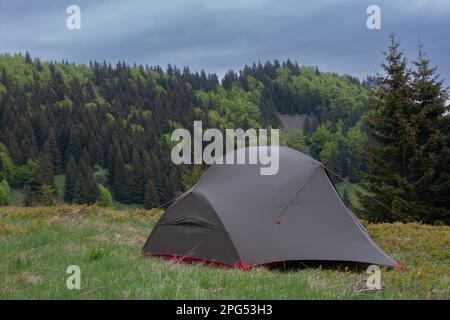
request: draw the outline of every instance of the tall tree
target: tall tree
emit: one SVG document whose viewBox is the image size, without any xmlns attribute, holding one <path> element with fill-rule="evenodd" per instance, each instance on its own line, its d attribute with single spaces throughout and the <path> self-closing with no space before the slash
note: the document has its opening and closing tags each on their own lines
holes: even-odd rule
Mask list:
<svg viewBox="0 0 450 320">
<path fill-rule="evenodd" d="M 127 202 L 128 196 L 128 180 L 127 178 L 128 174 L 123 157 L 121 153 L 117 151 L 115 156 L 114 163 L 114 173 L 113 171 L 114 179 L 113 177 L 114 184 L 111 186 L 113 191 L 114 196 L 117 200 Z"/>
<path fill-rule="evenodd" d="M 70 156 L 68 163 L 66 167 L 65 176 L 64 200 L 64 201 L 68 203 L 72 203 L 74 201 L 75 197 L 75 190 L 76 184 L 78 177 L 78 170 L 77 165 L 73 156 Z"/>
<path fill-rule="evenodd" d="M 149 180 L 146 185 L 144 201 L 144 208 L 148 210 L 149 209 L 155 208 L 159 203 L 159 197 L 155 186 L 152 180 Z"/>
<path fill-rule="evenodd" d="M 360 202 L 363 206 L 363 212 L 371 218 L 391 221 L 402 217 L 425 221 L 431 221 L 435 219 L 433 211 L 442 212 L 442 207 L 435 210 L 427 207 L 437 200 L 428 199 L 419 194 L 425 188 L 434 188 L 433 178 L 440 174 L 435 173 L 436 169 L 445 170 L 442 163 L 438 164 L 442 159 L 442 143 L 448 139 L 448 132 L 437 130 L 441 123 L 438 119 L 443 116 L 445 92 L 433 76 L 434 71 L 428 67 L 428 62 L 424 60 L 423 54 L 419 52 L 420 59 L 416 64 L 417 70 L 412 74 L 407 65 L 407 61 L 395 37 L 391 35 L 389 48 L 385 56 L 386 62 L 382 64 L 386 75 L 380 77 L 374 109 L 367 114 L 369 133 L 369 142 L 367 156 L 367 162 L 370 173 L 363 176 L 364 185 L 369 193 L 386 206 L 381 205 L 366 195 L 359 193 Z M 447 181 L 447 188 L 440 189 L 437 193 L 450 192 Z"/>
<path fill-rule="evenodd" d="M 389 49 L 385 54 L 385 61 L 382 65 L 386 75 L 380 77 L 380 83 L 377 93 L 377 98 L 373 110 L 368 112 L 367 117 L 369 132 L 369 141 L 367 155 L 367 163 L 371 174 L 363 175 L 363 179 L 367 191 L 374 195 L 380 202 L 388 206 L 392 211 L 382 206 L 364 194 L 359 193 L 360 201 L 364 209 L 364 213 L 372 218 L 386 220 L 393 220 L 397 219 L 393 212 L 407 211 L 406 201 L 411 199 L 409 180 L 410 174 L 408 170 L 408 160 L 413 154 L 415 132 L 412 113 L 414 109 L 414 104 L 412 98 L 412 90 L 409 83 L 411 74 L 407 66 L 407 60 L 400 48 L 400 44 L 391 33 Z"/>
<path fill-rule="evenodd" d="M 93 175 L 92 170 L 89 165 L 89 161 L 86 157 L 82 157 L 80 161 L 79 172 L 76 183 L 75 188 L 75 202 L 81 204 L 93 204 L 97 201 L 99 193 L 98 185 Z"/>
<path fill-rule="evenodd" d="M 52 187 L 54 186 L 54 180 L 53 165 L 48 156 L 48 155 L 42 152 L 39 156 L 38 158 L 39 168 L 39 175 L 37 179 L 37 182 L 41 185 L 48 185 Z"/>
<path fill-rule="evenodd" d="M 145 164 L 141 162 L 141 158 L 138 153 L 136 149 L 133 149 L 132 158 L 131 169 L 128 175 L 128 180 L 127 178 L 128 186 L 128 197 L 129 202 L 134 203 L 143 203 L 144 199 L 145 190 L 145 186 L 146 182 L 144 174 L 145 174 Z"/>
<path fill-rule="evenodd" d="M 450 158 L 450 120 L 446 113 L 450 109 L 446 105 L 449 95 L 447 89 L 443 87 L 443 82 L 436 74 L 436 67 L 431 67 L 430 62 L 423 50 L 423 46 L 419 45 L 417 61 L 413 62 L 415 69 L 412 74 L 413 95 L 415 104 L 415 122 L 417 147 L 414 154 L 410 160 L 412 177 L 414 182 L 414 190 L 415 202 L 412 208 L 414 217 L 427 222 L 441 221 L 450 224 L 450 174 L 449 170 Z"/>
</svg>

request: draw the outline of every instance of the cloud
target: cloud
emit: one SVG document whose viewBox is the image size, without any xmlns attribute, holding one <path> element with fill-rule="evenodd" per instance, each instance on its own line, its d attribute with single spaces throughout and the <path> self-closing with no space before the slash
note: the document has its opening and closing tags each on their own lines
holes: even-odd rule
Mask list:
<svg viewBox="0 0 450 320">
<path fill-rule="evenodd" d="M 317 65 L 322 69 L 361 76 L 379 71 L 379 63 L 382 59 L 381 52 L 386 48 L 389 31 L 396 31 L 407 53 L 413 57 L 419 37 L 425 45 L 431 59 L 445 78 L 450 79 L 448 56 L 450 52 L 448 37 L 450 29 L 450 0 L 377 1 L 382 13 L 382 30 L 369 31 L 366 27 L 366 8 L 373 2 L 366 0 L 347 0 L 341 1 L 321 0 L 308 3 L 292 0 L 277 1 L 273 0 L 197 0 L 185 1 L 137 0 L 129 2 L 119 0 L 75 1 L 9 1 L 3 0 L 0 9 L 0 52 L 30 51 L 32 55 L 48 60 L 66 60 L 85 63 L 91 60 L 124 60 L 131 63 L 188 65 L 192 69 L 204 69 L 222 74 L 229 68 L 237 69 L 254 61 L 279 58 L 298 60 L 301 64 Z M 78 4 L 82 9 L 82 30 L 68 31 L 65 26 L 67 15 L 65 11 L 69 4 Z"/>
</svg>

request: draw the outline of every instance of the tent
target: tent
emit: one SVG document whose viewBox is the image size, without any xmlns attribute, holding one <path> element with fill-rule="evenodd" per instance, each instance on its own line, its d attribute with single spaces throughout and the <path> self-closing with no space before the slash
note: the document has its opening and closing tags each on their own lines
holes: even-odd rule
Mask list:
<svg viewBox="0 0 450 320">
<path fill-rule="evenodd" d="M 324 166 L 318 161 L 300 152 L 284 147 L 277 147 L 279 154 L 279 171 L 273 175 L 261 175 L 260 164 L 213 164 L 193 187 L 174 201 L 159 220 L 147 239 L 142 252 L 147 255 L 188 262 L 199 261 L 206 263 L 245 269 L 249 267 L 291 261 L 350 262 L 400 267 L 373 242 L 364 228 L 340 198 Z"/>
</svg>

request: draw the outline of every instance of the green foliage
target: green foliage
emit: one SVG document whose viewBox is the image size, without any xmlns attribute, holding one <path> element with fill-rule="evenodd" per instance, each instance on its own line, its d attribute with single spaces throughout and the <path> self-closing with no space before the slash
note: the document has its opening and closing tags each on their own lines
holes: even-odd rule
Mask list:
<svg viewBox="0 0 450 320">
<path fill-rule="evenodd" d="M 350 207 L 351 203 L 349 193 L 347 189 L 344 189 L 342 197 L 342 200 L 347 207 Z"/>
<path fill-rule="evenodd" d="M 72 101 L 66 96 L 64 96 L 64 99 L 56 102 L 55 105 L 55 106 L 59 108 L 64 109 L 72 110 L 74 105 Z M 87 103 L 85 106 L 88 110 L 89 107 L 86 107 Z M 95 108 L 95 105 L 94 106 Z"/>
<path fill-rule="evenodd" d="M 359 125 L 349 128 L 345 133 L 342 122 L 337 123 L 333 132 L 331 123 L 327 122 L 318 126 L 315 131 L 310 134 L 307 139 L 307 146 L 310 147 L 310 153 L 314 158 L 318 159 L 334 172 L 342 177 L 346 177 L 352 182 L 358 181 L 358 176 L 360 171 L 364 170 L 363 164 L 361 160 L 362 155 L 366 147 L 367 140 Z"/>
<path fill-rule="evenodd" d="M 90 168 L 88 158 L 84 157 L 80 160 L 80 164 L 78 168 L 78 173 L 77 178 L 75 184 L 75 192 L 73 201 L 78 204 L 93 204 L 97 201 L 99 193 L 99 188 L 97 183 L 93 175 L 92 169 Z"/>
<path fill-rule="evenodd" d="M 98 205 L 102 207 L 112 207 L 113 203 L 112 195 L 106 187 L 100 184 L 99 185 L 99 194 L 97 202 Z"/>
<path fill-rule="evenodd" d="M 0 127 L 1 141 L 11 152 L 0 152 L 10 186 L 21 188 L 25 185 L 34 183 L 33 192 L 38 193 L 38 185 L 52 184 L 51 175 L 66 171 L 72 155 L 78 168 L 84 148 L 89 155 L 89 166 L 99 165 L 107 169 L 109 181 L 99 181 L 108 185 L 115 198 L 125 203 L 144 203 L 146 181 L 152 179 L 159 201 L 165 202 L 182 190 L 182 175 L 186 170 L 168 163 L 171 148 L 174 144 L 170 139 L 170 132 L 176 128 L 192 128 L 193 120 L 204 120 L 204 127 L 233 128 L 276 128 L 280 123 L 275 111 L 286 112 L 285 105 L 295 105 L 295 112 L 304 112 L 297 107 L 301 104 L 309 106 L 303 111 L 316 115 L 323 113 L 315 102 L 321 100 L 320 106 L 328 110 L 340 103 L 354 111 L 353 116 L 364 108 L 367 91 L 352 79 L 299 66 L 288 61 L 280 65 L 278 61 L 244 68 L 241 74 L 228 73 L 221 86 L 214 74 L 182 72 L 171 65 L 165 73 L 160 67 L 129 66 L 121 62 L 114 66 L 93 62 L 89 66 L 64 63 L 49 63 L 18 55 L 0 55 L 0 101 L 5 102 L 1 112 L 2 119 L 17 119 L 3 122 Z M 70 176 L 65 185 L 68 195 L 66 201 L 73 202 L 76 179 Z M 140 159 L 133 163 L 133 148 L 138 148 L 141 154 Z M 135 168 L 139 168 L 146 174 L 139 177 Z M 321 83 L 326 84 L 327 90 L 320 91 Z M 39 171 L 33 163 L 27 163 L 28 159 L 38 163 Z M 287 144 L 282 134 L 280 144 Z M 54 166 L 52 171 L 49 166 L 49 161 Z M 321 121 L 329 120 L 322 116 Z"/>
<path fill-rule="evenodd" d="M 310 154 L 310 149 L 306 142 L 306 135 L 305 135 L 303 130 L 297 129 L 288 132 L 286 136 L 286 140 L 287 146 L 291 148 L 302 152 L 308 154 Z"/>
<path fill-rule="evenodd" d="M 45 184 L 41 186 L 40 191 L 40 197 L 41 197 L 40 201 L 40 205 L 47 206 L 54 206 L 55 204 L 55 189 L 50 185 Z"/>
<path fill-rule="evenodd" d="M 38 162 L 33 160 L 29 159 L 26 164 L 27 165 L 22 165 L 18 167 L 16 167 L 16 169 L 12 178 L 11 183 L 14 187 L 18 187 L 26 185 L 32 183 L 39 176 L 39 172 L 40 168 Z"/>
<path fill-rule="evenodd" d="M 64 198 L 65 182 L 65 178 L 66 178 L 65 174 L 54 175 L 54 181 L 55 191 L 58 198 L 63 200 Z"/>
<path fill-rule="evenodd" d="M 111 113 L 107 113 L 106 116 L 108 124 L 114 124 L 115 122 L 115 118 Z"/>
<path fill-rule="evenodd" d="M 185 189 L 187 190 L 193 187 L 199 180 L 205 171 L 207 169 L 202 165 L 193 165 L 191 170 L 187 171 L 182 177 L 182 183 Z"/>
<path fill-rule="evenodd" d="M 95 165 L 94 168 L 94 177 L 96 181 L 100 184 L 106 185 L 108 181 L 108 170 L 98 165 Z"/>
<path fill-rule="evenodd" d="M 208 105 L 211 110 L 208 111 L 208 123 L 212 126 L 220 129 L 233 128 L 259 128 L 261 121 L 261 113 L 257 103 L 260 98 L 260 89 L 256 88 L 252 91 L 247 92 L 237 86 L 233 86 L 232 90 L 228 91 L 219 86 L 214 92 L 198 92 L 197 97 L 206 105 Z"/>
<path fill-rule="evenodd" d="M 8 183 L 6 179 L 3 179 L 0 183 L 0 206 L 3 206 L 8 204 L 8 199 L 10 195 L 10 188 Z"/>
<path fill-rule="evenodd" d="M 11 181 L 13 177 L 14 177 L 16 173 L 16 169 L 8 154 L 1 152 L 0 155 L 0 163 L 1 167 L 2 175 L 6 177 Z"/>
<path fill-rule="evenodd" d="M 159 199 L 157 191 L 155 185 L 152 180 L 149 180 L 146 185 L 144 203 L 144 208 L 148 210 L 157 207 L 159 203 Z"/>
<path fill-rule="evenodd" d="M 68 203 L 72 203 L 75 199 L 75 192 L 76 184 L 78 176 L 78 169 L 77 165 L 73 156 L 71 156 L 67 165 L 65 174 L 64 195 L 64 201 Z"/>
</svg>

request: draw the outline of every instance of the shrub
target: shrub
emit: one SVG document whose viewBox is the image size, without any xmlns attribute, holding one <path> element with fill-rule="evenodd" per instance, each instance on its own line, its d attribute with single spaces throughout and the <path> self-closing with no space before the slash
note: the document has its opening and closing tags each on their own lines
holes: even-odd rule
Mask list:
<svg viewBox="0 0 450 320">
<path fill-rule="evenodd" d="M 101 184 L 99 184 L 99 196 L 97 202 L 98 205 L 104 207 L 112 207 L 113 202 L 112 200 L 112 196 L 108 189 L 104 186 Z"/>
</svg>

